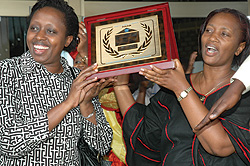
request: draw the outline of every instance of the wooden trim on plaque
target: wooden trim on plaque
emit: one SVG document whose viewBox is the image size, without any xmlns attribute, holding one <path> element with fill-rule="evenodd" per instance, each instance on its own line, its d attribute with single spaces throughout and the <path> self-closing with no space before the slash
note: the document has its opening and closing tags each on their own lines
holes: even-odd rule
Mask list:
<svg viewBox="0 0 250 166">
<path fill-rule="evenodd" d="M 96 16 L 86 17 L 84 21 L 86 26 L 88 37 L 88 65 L 95 63 L 97 63 L 99 72 L 94 75 L 100 78 L 105 77 L 138 72 L 140 68 L 144 67 L 148 68 L 151 65 L 155 65 L 161 68 L 172 68 L 175 66 L 171 59 L 179 58 L 169 9 L 168 3 L 163 3 L 161 4 L 148 6 L 139 8 L 104 14 Z"/>
</svg>

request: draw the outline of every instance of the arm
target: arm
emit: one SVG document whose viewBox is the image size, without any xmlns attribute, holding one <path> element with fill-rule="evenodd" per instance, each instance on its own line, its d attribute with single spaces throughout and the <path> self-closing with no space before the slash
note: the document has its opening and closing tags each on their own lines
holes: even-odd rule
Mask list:
<svg viewBox="0 0 250 166">
<path fill-rule="evenodd" d="M 202 145 L 207 152 L 211 154 L 223 157 L 223 156 L 227 156 L 231 154 L 235 151 L 233 146 L 227 134 L 221 125 L 219 120 L 215 120 L 207 126 L 200 131 L 196 133 L 199 140 Z M 171 90 L 175 93 L 177 98 L 183 90 L 187 89 L 190 85 L 187 81 L 183 70 L 179 61 L 175 60 L 177 68 L 173 69 L 162 70 L 153 66 L 152 65 L 152 70 L 142 69 L 139 73 L 143 75 L 148 79 L 156 83 Z M 188 120 L 191 127 L 193 128 L 205 117 L 208 112 L 207 108 L 200 101 L 198 97 L 195 92 L 191 90 L 187 97 L 181 100 L 180 103 L 185 114 Z"/>
<path fill-rule="evenodd" d="M 97 81 L 97 78 L 86 80 L 86 78 L 93 74 L 97 72 L 96 67 L 96 65 L 92 65 L 81 72 L 73 82 L 69 93 L 67 97 L 64 101 L 48 111 L 47 115 L 48 117 L 49 127 L 49 131 L 52 131 L 62 120 L 69 111 L 73 108 L 77 106 L 84 101 L 89 103 L 90 99 L 85 96 L 87 96 L 87 92 L 96 85 L 99 84 L 94 81 Z M 93 112 L 93 108 L 89 104 L 87 109 L 86 107 L 83 114 L 85 115 L 85 116 L 90 114 Z M 81 81 L 84 80 L 86 81 Z"/>
<path fill-rule="evenodd" d="M 84 119 L 86 119 L 93 123 L 93 124 L 97 124 L 96 121 L 95 114 L 95 110 L 96 112 L 95 106 L 92 99 L 96 97 L 100 92 L 103 88 L 111 84 L 114 80 L 113 78 L 109 78 L 105 79 L 101 79 L 97 82 L 94 83 L 94 85 L 87 85 L 89 86 L 89 90 L 87 90 L 85 99 L 79 104 L 82 116 L 85 117 L 89 117 Z M 91 110 L 91 113 L 90 113 L 87 111 L 85 110 Z"/>
<path fill-rule="evenodd" d="M 192 52 L 192 54 L 190 56 L 188 66 L 185 72 L 187 74 L 193 73 L 192 72 L 192 71 L 194 67 L 193 67 L 195 60 L 197 56 L 197 52 L 196 51 Z"/>
<path fill-rule="evenodd" d="M 131 93 L 130 89 L 127 85 L 129 76 L 127 75 L 123 75 L 118 77 L 118 82 L 115 83 L 114 88 L 117 101 L 120 109 L 123 116 L 123 127 L 122 125 L 123 133 L 123 138 L 125 142 L 127 151 L 127 159 L 128 165 L 140 165 L 140 160 L 141 162 L 140 156 L 138 159 L 138 153 L 146 156 L 151 159 L 156 160 L 154 162 L 147 160 L 147 163 L 151 164 L 155 164 L 156 161 L 160 161 L 160 155 L 159 148 L 161 140 L 159 136 L 164 128 L 166 114 L 169 112 L 164 108 L 160 107 L 160 109 L 154 109 L 159 107 L 158 102 L 159 98 L 155 99 L 152 103 L 148 104 L 151 106 L 146 106 L 142 104 L 136 103 Z M 135 141 L 138 137 L 141 142 Z"/>
<path fill-rule="evenodd" d="M 236 79 L 229 87 L 226 91 L 214 104 L 207 115 L 205 117 L 194 129 L 195 133 L 196 132 L 200 130 L 209 123 L 217 118 L 224 112 L 227 110 L 231 109 L 240 99 L 243 91 L 245 90 L 245 87 L 242 82 Z"/>
<path fill-rule="evenodd" d="M 82 56 L 80 57 L 88 57 L 88 50 L 87 37 L 85 25 L 84 23 L 79 23 L 79 32 L 78 36 L 79 40 L 80 40 L 78 45 L 77 48 L 78 53 Z"/>
<path fill-rule="evenodd" d="M 138 95 L 136 99 L 136 102 L 143 104 L 145 104 L 145 100 L 147 88 L 149 83 L 149 81 L 141 81 L 139 85 L 139 90 Z"/>
<path fill-rule="evenodd" d="M 93 109 L 95 110 L 95 115 L 94 113 L 95 119 L 95 124 L 91 122 L 85 118 L 82 118 L 82 126 L 83 138 L 87 143 L 98 151 L 102 155 L 107 154 L 110 150 L 111 143 L 113 134 L 112 130 L 108 122 L 107 121 L 100 104 L 100 103 L 96 96 L 92 101 L 91 101 Z"/>
<path fill-rule="evenodd" d="M 250 78 L 247 74 L 247 73 L 250 69 L 250 56 L 248 56 L 248 57 L 242 64 L 235 74 L 234 74 L 232 78 L 233 80 L 237 79 L 241 81 L 245 87 L 244 88 L 243 94 L 244 94 L 250 90 Z"/>
<path fill-rule="evenodd" d="M 0 109 L 0 119 L 1 123 L 0 132 L 0 143 L 1 153 L 13 157 L 18 157 L 26 154 L 30 151 L 34 149 L 37 145 L 46 140 L 50 137 L 53 137 L 53 133 L 50 133 L 61 121 L 72 106 L 72 104 L 69 104 L 65 101 L 53 108 L 47 111 L 41 112 L 37 112 L 39 107 L 35 108 L 31 110 L 27 110 L 22 102 L 25 102 L 26 106 L 30 101 L 22 100 L 25 94 L 20 87 L 22 80 L 23 75 L 16 70 L 15 64 L 12 66 L 7 63 L 1 64 L 0 71 L 1 76 L 0 81 L 0 88 L 1 94 L 0 100 L 1 104 Z M 79 97 L 72 95 L 67 101 L 72 100 L 75 102 L 70 102 L 77 105 L 77 100 L 73 99 L 75 98 L 79 99 Z M 85 83 L 79 84 L 84 87 Z M 22 87 L 27 84 L 22 83 Z M 41 95 L 39 100 L 43 99 Z M 86 76 L 92 72 L 88 73 Z"/>
<path fill-rule="evenodd" d="M 108 79 L 100 79 L 100 80 L 93 83 L 89 84 L 83 89 L 81 90 L 80 97 L 79 105 L 81 114 L 82 114 L 82 127 L 83 137 L 86 142 L 91 146 L 97 150 L 102 155 L 106 154 L 110 149 L 110 147 L 112 139 L 112 130 L 107 121 L 103 113 L 100 102 L 98 101 L 97 96 L 99 93 L 101 89 L 102 89 L 113 81 L 113 77 Z M 81 84 L 82 80 L 81 76 L 78 76 L 74 81 L 74 83 Z M 82 71 L 79 75 L 84 74 L 88 71 L 88 68 Z M 93 67 L 96 68 L 96 66 Z M 74 85 L 71 86 L 74 87 Z"/>
<path fill-rule="evenodd" d="M 131 105 L 135 103 L 135 101 L 130 90 L 129 85 L 128 87 L 129 79 L 129 75 L 120 75 L 122 76 L 118 76 L 116 82 L 114 84 L 114 90 L 118 103 L 120 110 L 122 114 L 123 116 L 127 110 Z"/>
<path fill-rule="evenodd" d="M 0 97 L 0 143 L 1 155 L 3 154 L 12 157 L 18 157 L 26 155 L 30 150 L 34 149 L 36 145 L 46 140 L 49 136 L 48 121 L 46 113 L 38 115 L 26 115 L 33 113 L 33 110 L 29 111 L 24 108 L 22 102 L 22 93 L 19 86 L 22 78 L 22 76 L 16 69 L 16 64 L 11 61 L 0 62 L 0 92 L 1 90 Z M 29 117 L 34 116 L 31 118 Z"/>
<path fill-rule="evenodd" d="M 111 82 L 114 80 L 110 78 L 111 79 L 102 79 L 92 85 L 89 85 L 86 90 L 86 95 L 85 100 L 82 101 L 79 105 L 83 119 L 82 121 L 83 123 L 83 137 L 87 143 L 98 151 L 103 155 L 107 153 L 110 149 L 110 147 L 112 139 L 112 130 L 107 121 L 103 113 L 102 109 L 98 100 L 96 97 L 99 93 L 101 89 L 102 89 Z M 79 23 L 79 32 L 78 37 L 80 41 L 77 47 L 78 54 L 84 59 L 85 59 L 86 66 L 82 66 L 78 69 L 84 70 L 85 68 L 88 64 L 88 52 L 87 36 L 86 32 L 85 25 L 84 23 Z M 83 118 L 85 117 L 90 117 L 88 118 Z"/>
</svg>

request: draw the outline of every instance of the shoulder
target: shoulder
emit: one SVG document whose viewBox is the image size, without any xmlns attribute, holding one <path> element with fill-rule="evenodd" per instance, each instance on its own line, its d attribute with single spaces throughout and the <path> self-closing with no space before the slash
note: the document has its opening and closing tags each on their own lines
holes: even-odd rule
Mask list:
<svg viewBox="0 0 250 166">
<path fill-rule="evenodd" d="M 8 87 L 10 87 L 15 84 L 16 80 L 22 76 L 22 68 L 20 62 L 20 57 L 15 58 L 7 59 L 0 61 L 0 74 L 1 76 L 0 81 L 2 85 L 8 84 Z"/>
<path fill-rule="evenodd" d="M 5 59 L 1 61 L 0 62 L 0 71 L 1 75 L 3 74 L 12 73 L 12 72 L 16 74 L 18 73 L 20 74 L 24 74 L 24 73 L 32 71 L 36 65 L 34 60 L 31 56 L 29 52 L 28 51 L 24 53 L 21 56 L 13 57 L 9 59 Z"/>
<path fill-rule="evenodd" d="M 0 62 L 0 66 L 1 70 L 15 70 L 13 69 L 21 67 L 21 57 L 13 57 L 15 58 L 1 60 Z"/>
</svg>

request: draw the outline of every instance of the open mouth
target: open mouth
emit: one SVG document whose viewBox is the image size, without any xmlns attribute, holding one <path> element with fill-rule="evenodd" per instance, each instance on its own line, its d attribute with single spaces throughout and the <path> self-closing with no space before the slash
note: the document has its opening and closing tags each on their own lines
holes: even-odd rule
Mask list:
<svg viewBox="0 0 250 166">
<path fill-rule="evenodd" d="M 34 49 L 37 50 L 45 50 L 49 49 L 49 47 L 40 45 L 34 45 Z"/>
<path fill-rule="evenodd" d="M 207 46 L 207 49 L 208 53 L 212 53 L 210 54 L 217 52 L 218 51 L 215 47 L 209 46 Z"/>
<path fill-rule="evenodd" d="M 34 50 L 36 54 L 41 54 L 45 52 L 45 51 L 49 49 L 49 47 L 41 45 L 34 45 Z"/>
</svg>

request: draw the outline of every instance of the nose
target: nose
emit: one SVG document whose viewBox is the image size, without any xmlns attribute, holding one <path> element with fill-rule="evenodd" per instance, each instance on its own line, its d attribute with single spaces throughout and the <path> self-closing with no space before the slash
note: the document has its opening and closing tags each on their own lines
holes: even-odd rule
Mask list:
<svg viewBox="0 0 250 166">
<path fill-rule="evenodd" d="M 37 40 L 44 40 L 46 35 L 46 33 L 42 30 L 41 30 L 37 32 L 36 36 L 35 36 Z"/>
<path fill-rule="evenodd" d="M 209 38 L 210 41 L 214 42 L 218 42 L 218 37 L 217 33 L 213 32 L 213 34 L 212 32 Z"/>
</svg>

